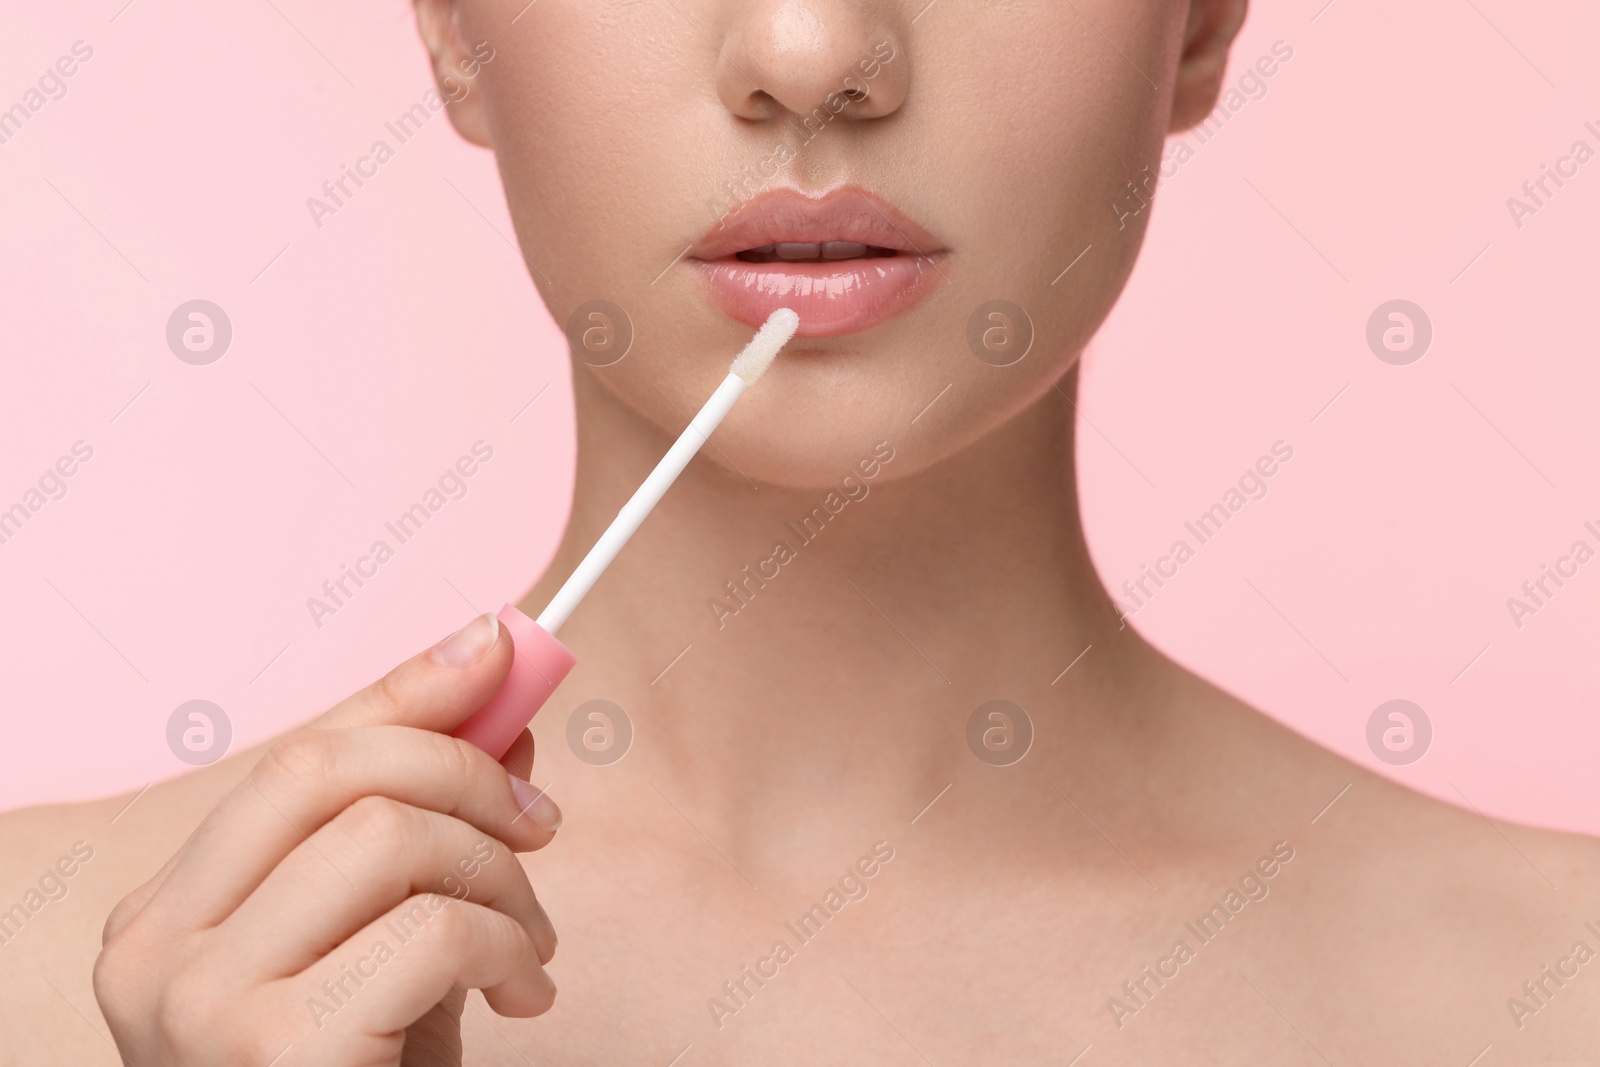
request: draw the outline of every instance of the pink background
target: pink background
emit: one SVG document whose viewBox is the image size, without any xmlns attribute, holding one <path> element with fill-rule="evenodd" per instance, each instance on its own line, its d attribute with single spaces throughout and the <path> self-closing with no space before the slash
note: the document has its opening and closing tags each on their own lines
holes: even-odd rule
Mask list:
<svg viewBox="0 0 1600 1067">
<path fill-rule="evenodd" d="M 95 454 L 0 552 L 0 590 L 7 616 L 0 806 L 107 795 L 185 770 L 165 746 L 166 719 L 180 702 L 205 697 L 227 710 L 240 748 L 307 718 L 478 611 L 522 594 L 551 553 L 570 491 L 571 421 L 563 341 L 523 274 L 490 156 L 461 144 L 440 115 L 319 231 L 304 203 L 430 86 L 407 2 L 235 4 L 101 1 L 10 6 L 0 18 L 0 108 L 11 105 L 80 38 L 95 54 L 0 152 L 0 277 L 8 351 L 0 408 L 0 508 L 11 505 L 80 438 Z M 1137 616 L 1137 625 L 1173 656 L 1327 746 L 1427 792 L 1512 819 L 1600 833 L 1597 625 L 1600 561 L 1591 562 L 1519 630 L 1507 598 L 1599 522 L 1594 235 L 1600 231 L 1600 159 L 1590 163 L 1519 229 L 1505 201 L 1600 123 L 1599 12 L 1581 0 L 1526 5 L 1509 0 L 1258 0 L 1229 80 L 1281 38 L 1295 55 L 1164 187 L 1140 270 L 1088 359 L 1081 444 L 1085 510 L 1096 558 L 1113 588 L 1153 561 L 1277 439 L 1296 456 Z M 481 438 L 495 457 L 345 608 L 316 629 L 304 603 Z M 1417 701 L 1434 723 L 1432 749 L 1410 767 L 1380 765 L 1364 740 L 1369 713 L 1393 697 Z M 236 334 L 223 360 L 200 368 L 174 359 L 163 334 L 173 308 L 199 296 L 225 307 Z M 1431 351 L 1410 367 L 1380 363 L 1364 342 L 1368 315 L 1393 297 L 1421 304 L 1436 329 Z"/>
</svg>

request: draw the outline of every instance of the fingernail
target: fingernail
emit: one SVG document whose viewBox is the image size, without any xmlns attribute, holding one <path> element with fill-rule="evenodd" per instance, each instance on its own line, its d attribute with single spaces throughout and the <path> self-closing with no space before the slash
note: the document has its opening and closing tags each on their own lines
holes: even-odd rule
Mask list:
<svg viewBox="0 0 1600 1067">
<path fill-rule="evenodd" d="M 527 815 L 534 823 L 547 832 L 555 832 L 562 825 L 562 814 L 559 808 L 546 792 L 514 775 L 509 775 L 512 790 L 522 814 Z"/>
<path fill-rule="evenodd" d="M 496 643 L 499 626 L 498 620 L 493 614 L 484 614 L 475 618 L 455 633 L 438 643 L 432 650 L 436 660 L 444 666 L 455 669 L 462 669 L 475 663 Z"/>
</svg>

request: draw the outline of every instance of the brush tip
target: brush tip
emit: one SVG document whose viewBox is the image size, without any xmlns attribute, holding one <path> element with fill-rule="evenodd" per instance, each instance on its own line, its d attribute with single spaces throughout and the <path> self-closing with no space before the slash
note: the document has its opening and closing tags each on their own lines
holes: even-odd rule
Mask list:
<svg viewBox="0 0 1600 1067">
<path fill-rule="evenodd" d="M 781 308 L 774 311 L 752 340 L 733 362 L 730 372 L 744 381 L 747 387 L 754 385 L 772 364 L 783 347 L 795 336 L 800 324 L 799 314 L 788 308 Z"/>
</svg>

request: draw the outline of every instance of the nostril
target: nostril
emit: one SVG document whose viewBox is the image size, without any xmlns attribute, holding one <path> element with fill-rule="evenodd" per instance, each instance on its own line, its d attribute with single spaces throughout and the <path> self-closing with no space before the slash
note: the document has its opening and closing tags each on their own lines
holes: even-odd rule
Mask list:
<svg viewBox="0 0 1600 1067">
<path fill-rule="evenodd" d="M 869 94 L 864 90 L 857 88 L 847 88 L 842 93 L 843 96 L 853 102 L 858 102 L 867 98 Z"/>
</svg>

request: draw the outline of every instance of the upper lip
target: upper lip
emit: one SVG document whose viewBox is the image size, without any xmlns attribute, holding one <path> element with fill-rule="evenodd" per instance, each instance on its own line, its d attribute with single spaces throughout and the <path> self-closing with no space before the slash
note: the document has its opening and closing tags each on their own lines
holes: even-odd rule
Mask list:
<svg viewBox="0 0 1600 1067">
<path fill-rule="evenodd" d="M 771 189 L 750 200 L 705 233 L 687 254 L 698 260 L 714 260 L 773 244 L 788 243 L 852 242 L 917 255 L 929 255 L 944 250 L 935 236 L 879 196 L 857 186 L 841 186 L 815 197 L 792 188 Z"/>
</svg>

